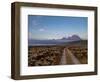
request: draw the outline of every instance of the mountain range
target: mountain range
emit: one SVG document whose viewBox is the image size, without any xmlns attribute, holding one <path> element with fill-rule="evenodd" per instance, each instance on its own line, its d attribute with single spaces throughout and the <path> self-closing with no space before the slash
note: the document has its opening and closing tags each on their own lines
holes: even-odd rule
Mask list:
<svg viewBox="0 0 100 82">
<path fill-rule="evenodd" d="M 78 41 L 83 40 L 77 35 L 73 35 L 69 37 L 64 37 L 60 39 L 54 39 L 46 40 L 42 40 L 32 39 L 28 40 L 28 45 L 52 45 L 65 44 L 69 42 Z"/>
<path fill-rule="evenodd" d="M 74 41 L 81 40 L 81 38 L 77 35 L 72 35 L 72 36 L 65 38 L 67 37 L 63 37 L 62 40 L 73 40 Z"/>
</svg>

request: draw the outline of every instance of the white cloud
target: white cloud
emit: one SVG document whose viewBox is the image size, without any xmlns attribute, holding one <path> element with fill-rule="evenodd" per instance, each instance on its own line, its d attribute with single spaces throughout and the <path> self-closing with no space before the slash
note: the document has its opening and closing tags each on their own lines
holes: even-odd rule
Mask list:
<svg viewBox="0 0 100 82">
<path fill-rule="evenodd" d="M 42 28 L 38 30 L 42 32 L 46 30 Z"/>
<path fill-rule="evenodd" d="M 32 23 L 33 26 L 37 26 L 38 24 L 39 23 L 35 20 L 33 20 Z"/>
<path fill-rule="evenodd" d="M 33 38 L 33 36 L 31 32 L 28 32 L 28 38 L 31 39 Z"/>
</svg>

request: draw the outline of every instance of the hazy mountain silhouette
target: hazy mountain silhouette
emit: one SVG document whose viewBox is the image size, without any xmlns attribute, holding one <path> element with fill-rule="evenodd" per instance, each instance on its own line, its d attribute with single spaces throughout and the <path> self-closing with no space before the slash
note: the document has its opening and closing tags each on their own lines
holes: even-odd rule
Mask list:
<svg viewBox="0 0 100 82">
<path fill-rule="evenodd" d="M 82 39 L 77 35 L 73 35 L 70 37 L 66 37 L 68 38 L 64 37 L 61 39 L 56 39 L 44 40 L 30 39 L 28 40 L 28 44 L 31 45 L 54 45 L 63 44 L 67 44 L 68 42 L 79 41 Z"/>
<path fill-rule="evenodd" d="M 81 40 L 81 38 L 77 35 L 72 35 L 72 36 L 65 38 L 67 37 L 63 37 L 62 40 L 73 40 L 74 41 Z"/>
</svg>

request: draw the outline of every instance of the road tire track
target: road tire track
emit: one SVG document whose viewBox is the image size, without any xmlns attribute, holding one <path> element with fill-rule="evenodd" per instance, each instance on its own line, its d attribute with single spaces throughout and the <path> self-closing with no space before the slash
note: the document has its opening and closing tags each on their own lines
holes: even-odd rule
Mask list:
<svg viewBox="0 0 100 82">
<path fill-rule="evenodd" d="M 67 64 L 66 57 L 66 50 L 64 48 L 63 53 L 60 61 L 60 65 L 66 65 Z"/>
<path fill-rule="evenodd" d="M 60 65 L 66 65 L 69 64 L 67 65 L 72 64 L 80 64 L 80 61 L 73 55 L 75 54 L 71 54 L 73 53 L 66 47 L 67 48 L 64 48 L 62 56 L 61 55 Z"/>
</svg>

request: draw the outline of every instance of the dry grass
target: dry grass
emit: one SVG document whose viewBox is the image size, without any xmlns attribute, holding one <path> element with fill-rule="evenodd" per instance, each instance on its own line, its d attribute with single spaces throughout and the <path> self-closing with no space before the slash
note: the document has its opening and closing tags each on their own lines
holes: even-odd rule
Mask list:
<svg viewBox="0 0 100 82">
<path fill-rule="evenodd" d="M 63 48 L 64 47 L 58 47 L 60 46 L 57 47 L 51 46 L 49 47 L 29 47 L 29 48 L 28 52 L 29 50 L 28 55 L 28 66 L 42 66 L 55 65 L 59 65 L 60 59 L 62 54 Z"/>
<path fill-rule="evenodd" d="M 87 64 L 88 62 L 88 56 L 87 51 L 87 47 L 83 46 L 72 46 L 68 48 L 73 54 L 81 63 L 82 64 Z"/>
</svg>

